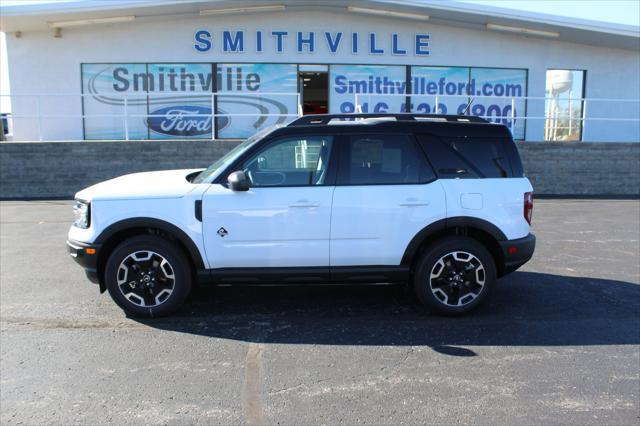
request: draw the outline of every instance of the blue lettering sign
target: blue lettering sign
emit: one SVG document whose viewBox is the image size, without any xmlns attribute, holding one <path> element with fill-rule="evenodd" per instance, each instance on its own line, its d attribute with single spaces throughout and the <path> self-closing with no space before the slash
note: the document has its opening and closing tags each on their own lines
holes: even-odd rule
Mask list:
<svg viewBox="0 0 640 426">
<path fill-rule="evenodd" d="M 272 35 L 276 37 L 277 46 L 276 49 L 278 53 L 282 53 L 283 51 L 283 37 L 284 37 L 289 33 L 285 31 L 272 31 Z"/>
<path fill-rule="evenodd" d="M 223 52 L 244 52 L 244 32 L 240 31 L 236 32 L 233 39 L 230 31 L 223 31 Z"/>
<path fill-rule="evenodd" d="M 376 34 L 374 33 L 370 33 L 369 53 L 372 54 L 384 54 L 384 50 L 376 48 Z"/>
<path fill-rule="evenodd" d="M 430 53 L 428 49 L 430 36 L 427 34 L 417 34 L 415 37 L 415 55 L 428 56 Z"/>
<path fill-rule="evenodd" d="M 298 31 L 297 36 L 297 52 L 302 54 L 303 50 L 303 45 L 306 44 L 310 53 L 314 53 L 314 32 L 309 32 L 309 35 L 307 39 L 303 38 L 303 33 Z"/>
<path fill-rule="evenodd" d="M 249 32 L 241 30 L 237 31 L 221 30 L 219 36 L 221 41 L 217 47 L 223 52 L 241 53 L 245 52 L 245 38 L 247 43 L 255 46 L 255 52 L 260 53 L 268 49 L 277 53 L 284 53 L 286 49 L 296 49 L 297 53 L 316 53 L 315 31 L 298 31 L 291 34 L 295 36 L 294 44 L 285 44 L 289 31 L 275 30 L 267 32 L 259 30 Z M 351 54 L 360 54 L 360 41 L 362 41 L 363 47 L 362 53 L 372 55 L 385 55 L 383 54 L 426 56 L 430 55 L 430 34 L 415 34 L 412 40 L 413 46 L 408 45 L 409 39 L 401 33 L 381 34 L 377 32 L 370 32 L 360 37 L 360 33 L 352 31 L 350 35 L 350 48 Z M 340 31 L 323 31 L 324 40 L 318 48 L 324 52 L 334 54 L 339 51 L 345 34 L 350 34 Z M 195 31 L 193 38 L 193 47 L 198 53 L 210 52 L 213 48 L 213 33 L 209 30 L 204 29 Z M 270 34 L 273 38 L 273 42 L 264 39 Z M 391 38 L 390 43 L 380 40 L 388 40 L 389 34 Z"/>
<path fill-rule="evenodd" d="M 195 33 L 194 38 L 195 42 L 194 45 L 194 49 L 199 52 L 206 52 L 210 50 L 212 46 L 211 39 L 211 33 L 206 30 L 200 30 Z"/>
<path fill-rule="evenodd" d="M 336 53 L 340 44 L 343 33 L 341 32 L 337 32 L 335 36 L 335 38 L 333 38 L 331 32 L 325 32 L 325 36 L 327 43 L 328 46 L 331 53 Z"/>
<path fill-rule="evenodd" d="M 261 52 L 263 51 L 262 42 L 262 31 L 257 31 L 256 34 L 256 52 Z"/>
<path fill-rule="evenodd" d="M 407 53 L 405 49 L 400 49 L 398 46 L 398 35 L 399 34 L 396 33 L 392 34 L 392 53 L 395 55 L 406 55 L 406 53 Z"/>
</svg>

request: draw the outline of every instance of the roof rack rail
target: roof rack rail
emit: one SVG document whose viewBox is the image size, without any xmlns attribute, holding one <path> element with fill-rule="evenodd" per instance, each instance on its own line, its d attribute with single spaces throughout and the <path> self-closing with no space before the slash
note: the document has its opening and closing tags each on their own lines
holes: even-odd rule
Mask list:
<svg viewBox="0 0 640 426">
<path fill-rule="evenodd" d="M 463 122 L 490 123 L 487 120 L 479 117 L 467 115 L 428 114 L 398 113 L 352 113 L 348 114 L 325 114 L 305 115 L 289 123 L 287 127 L 310 125 L 324 125 L 335 119 L 356 119 L 379 118 L 385 118 L 389 117 L 394 118 L 398 121 L 419 121 L 419 119 L 437 119 L 444 120 L 448 122 Z"/>
</svg>

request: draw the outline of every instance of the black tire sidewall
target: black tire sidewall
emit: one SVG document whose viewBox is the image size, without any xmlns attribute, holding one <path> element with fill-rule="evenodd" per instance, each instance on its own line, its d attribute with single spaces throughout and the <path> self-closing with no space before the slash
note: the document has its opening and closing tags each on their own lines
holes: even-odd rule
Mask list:
<svg viewBox="0 0 640 426">
<path fill-rule="evenodd" d="M 416 295 L 423 304 L 444 315 L 460 315 L 475 309 L 488 296 L 495 284 L 497 278 L 495 262 L 491 254 L 480 242 L 468 237 L 449 237 L 435 242 L 426 249 L 418 260 L 414 271 L 413 282 Z M 434 265 L 443 255 L 455 251 L 464 251 L 472 254 L 478 258 L 485 268 L 485 283 L 479 296 L 470 303 L 460 307 L 449 306 L 442 303 L 431 291 L 429 281 L 429 276 Z"/>
<path fill-rule="evenodd" d="M 190 293 L 192 277 L 189 263 L 185 255 L 179 247 L 162 237 L 148 235 L 150 236 L 137 236 L 126 240 L 117 246 L 110 255 L 107 261 L 105 269 L 105 281 L 108 292 L 112 298 L 127 314 L 138 317 L 156 317 L 168 315 L 176 311 L 183 303 Z M 136 305 L 125 298 L 117 284 L 117 271 L 122 260 L 132 253 L 141 250 L 154 251 L 167 259 L 173 269 L 175 277 L 174 289 L 170 296 L 160 305 L 153 307 L 143 307 Z"/>
</svg>

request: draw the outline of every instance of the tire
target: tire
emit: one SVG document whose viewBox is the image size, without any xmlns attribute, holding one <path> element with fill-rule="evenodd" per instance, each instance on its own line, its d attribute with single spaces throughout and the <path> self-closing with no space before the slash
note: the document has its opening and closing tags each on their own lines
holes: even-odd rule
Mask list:
<svg viewBox="0 0 640 426">
<path fill-rule="evenodd" d="M 461 315 L 474 309 L 485 299 L 495 285 L 496 279 L 496 268 L 494 259 L 485 246 L 472 238 L 455 236 L 444 238 L 435 242 L 426 249 L 416 263 L 413 276 L 413 284 L 417 296 L 423 304 L 441 314 L 448 315 Z"/>
<path fill-rule="evenodd" d="M 166 316 L 178 310 L 190 293 L 192 282 L 192 275 L 190 265 L 184 253 L 179 247 L 167 240 L 157 236 L 143 235 L 133 237 L 124 241 L 115 248 L 108 258 L 105 269 L 105 282 L 110 295 L 115 302 L 128 314 L 135 317 L 155 317 Z"/>
</svg>

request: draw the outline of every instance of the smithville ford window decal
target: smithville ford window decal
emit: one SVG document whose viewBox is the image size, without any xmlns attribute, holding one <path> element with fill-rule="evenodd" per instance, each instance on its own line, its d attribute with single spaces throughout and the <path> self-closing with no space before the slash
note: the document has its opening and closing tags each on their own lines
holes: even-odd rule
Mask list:
<svg viewBox="0 0 640 426">
<path fill-rule="evenodd" d="M 244 138 L 269 125 L 290 120 L 297 109 L 296 64 L 218 64 L 215 77 L 212 73 L 213 64 L 85 64 L 82 68 L 84 93 L 92 95 L 84 98 L 85 114 L 124 114 L 123 95 L 127 95 L 128 131 L 130 139 L 195 138 L 212 138 L 211 93 L 214 89 L 218 92 L 216 127 L 219 138 Z M 438 113 L 461 113 L 472 96 L 471 113 L 508 126 L 516 139 L 524 139 L 526 123 L 518 118 L 525 113 L 526 101 L 518 97 L 527 96 L 527 71 L 522 69 L 410 66 L 410 85 L 406 82 L 406 67 L 393 65 L 330 65 L 330 113 L 354 112 L 356 94 L 363 112 L 401 112 L 406 110 L 406 91 L 411 87 L 410 112 L 435 113 L 435 100 L 438 95 Z M 124 119 L 87 116 L 85 120 L 85 138 L 90 139 L 124 139 Z M 511 97 L 517 98 L 512 105 Z"/>
<path fill-rule="evenodd" d="M 527 71 L 520 69 L 508 69 L 453 67 L 433 67 L 411 66 L 409 83 L 411 88 L 409 111 L 417 113 L 436 113 L 436 97 L 438 97 L 438 113 L 460 114 L 466 109 L 470 99 L 474 99 L 469 111 L 473 115 L 486 117 L 493 122 L 503 124 L 510 128 L 515 139 L 525 139 L 525 122 L 517 118 L 525 113 L 526 101 L 518 97 L 526 96 Z M 358 96 L 358 103 L 362 112 L 407 112 L 406 95 L 409 89 L 405 66 L 385 65 L 330 65 L 330 113 L 356 113 L 355 97 Z M 512 97 L 520 99 L 515 99 L 512 106 Z"/>
<path fill-rule="evenodd" d="M 245 138 L 265 127 L 292 119 L 297 110 L 297 66 L 293 64 L 218 64 L 215 77 L 212 72 L 213 64 L 82 64 L 83 90 L 86 95 L 83 100 L 86 117 L 84 123 L 85 139 L 124 139 L 127 132 L 130 139 L 200 138 L 212 139 L 214 127 L 210 116 L 212 107 L 211 96 L 215 84 L 217 116 L 215 122 L 215 129 L 219 138 Z M 125 95 L 127 99 L 127 114 L 126 133 L 124 118 L 89 117 L 98 114 L 113 114 L 124 115 L 124 99 Z"/>
</svg>

